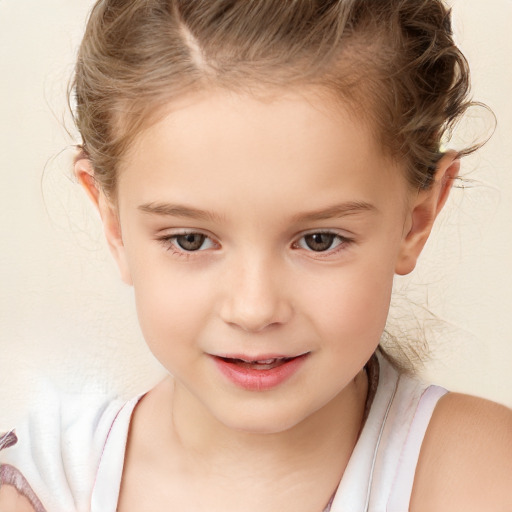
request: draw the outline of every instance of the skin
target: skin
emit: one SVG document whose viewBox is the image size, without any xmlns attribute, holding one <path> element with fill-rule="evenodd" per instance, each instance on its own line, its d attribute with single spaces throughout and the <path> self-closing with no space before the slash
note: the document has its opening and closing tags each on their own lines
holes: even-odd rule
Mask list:
<svg viewBox="0 0 512 512">
<path fill-rule="evenodd" d="M 2 485 L 0 489 L 0 510 L 8 512 L 36 512 L 30 503 L 30 501 L 26 497 L 20 494 L 18 490 L 14 487 L 9 485 Z"/>
<path fill-rule="evenodd" d="M 147 394 L 134 411 L 118 510 L 167 510 L 170 502 L 180 510 L 322 511 L 343 474 L 361 427 L 367 384 L 363 366 L 377 347 L 386 320 L 394 275 L 412 271 L 460 166 L 452 152 L 441 158 L 433 187 L 427 191 L 410 190 L 400 164 L 386 157 L 368 129 L 341 107 L 306 90 L 260 99 L 216 91 L 192 96 L 170 106 L 168 115 L 139 135 L 134 146 L 121 162 L 116 196 L 108 198 L 96 186 L 88 159 L 76 162 L 77 175 L 101 213 L 108 242 L 124 280 L 134 287 L 140 324 L 149 347 L 172 376 Z M 281 385 L 266 391 L 248 391 L 233 384 L 220 373 L 211 355 L 242 354 L 257 360 L 268 354 L 295 356 L 309 354 L 298 371 Z M 178 246 L 185 232 L 206 236 L 199 250 L 187 252 Z M 309 234 L 332 232 L 332 246 L 312 251 Z M 426 461 L 418 489 L 428 491 L 429 465 Z M 443 434 L 434 429 L 432 444 Z"/>
</svg>

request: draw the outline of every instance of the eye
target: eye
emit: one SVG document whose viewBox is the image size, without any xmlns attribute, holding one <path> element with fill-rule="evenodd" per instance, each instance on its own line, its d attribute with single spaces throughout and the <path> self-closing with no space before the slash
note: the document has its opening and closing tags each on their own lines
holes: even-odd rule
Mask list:
<svg viewBox="0 0 512 512">
<path fill-rule="evenodd" d="M 201 249 L 204 243 L 207 238 L 205 235 L 198 233 L 186 233 L 188 234 L 178 235 L 174 236 L 173 239 L 178 246 L 182 249 L 186 251 L 197 251 Z"/>
<path fill-rule="evenodd" d="M 349 242 L 350 240 L 338 234 L 330 232 L 316 232 L 302 236 L 296 244 L 297 247 L 315 252 L 326 252 L 335 249 L 341 245 Z"/>
<path fill-rule="evenodd" d="M 203 251 L 211 248 L 215 246 L 215 243 L 207 236 L 201 233 L 193 232 L 183 233 L 163 237 L 160 239 L 162 243 L 175 252 L 184 253 Z"/>
</svg>

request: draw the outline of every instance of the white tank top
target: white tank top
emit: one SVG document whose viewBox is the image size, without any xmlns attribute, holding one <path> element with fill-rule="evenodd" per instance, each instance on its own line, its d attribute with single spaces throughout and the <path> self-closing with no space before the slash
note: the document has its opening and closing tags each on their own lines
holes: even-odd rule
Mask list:
<svg viewBox="0 0 512 512">
<path fill-rule="evenodd" d="M 378 351 L 378 385 L 365 423 L 338 488 L 330 503 L 324 512 L 406 512 L 409 508 L 416 467 L 422 442 L 436 403 L 448 391 L 437 386 L 430 385 L 398 373 Z M 122 473 L 122 467 L 130 418 L 139 397 L 127 403 L 115 418 L 105 444 L 92 494 L 91 512 L 112 512 L 116 511 Z"/>
<path fill-rule="evenodd" d="M 0 482 L 13 485 L 32 501 L 35 512 L 116 512 L 129 428 L 133 411 L 142 395 L 126 403 L 103 395 L 73 394 L 68 395 L 57 394 L 45 389 L 41 399 L 30 418 L 15 430 L 20 441 L 13 446 L 15 439 L 11 434 L 0 436 Z M 331 501 L 325 510 L 331 512 L 406 512 L 409 506 L 415 471 L 422 442 L 436 403 L 447 391 L 398 374 L 381 354 L 377 353 L 377 363 L 367 365 L 370 388 L 365 422 L 342 479 Z"/>
<path fill-rule="evenodd" d="M 431 417 L 437 402 L 447 391 L 441 387 L 429 385 L 399 373 L 377 352 L 379 364 L 379 381 L 370 411 L 339 486 L 328 511 L 333 512 L 402 512 L 408 511 L 420 449 Z"/>
</svg>

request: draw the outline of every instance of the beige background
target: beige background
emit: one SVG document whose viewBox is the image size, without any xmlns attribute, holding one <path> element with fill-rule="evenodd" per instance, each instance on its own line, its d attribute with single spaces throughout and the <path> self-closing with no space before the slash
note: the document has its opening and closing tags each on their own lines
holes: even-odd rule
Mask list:
<svg viewBox="0 0 512 512">
<path fill-rule="evenodd" d="M 159 379 L 163 372 L 144 347 L 137 325 L 131 291 L 121 283 L 103 243 L 99 221 L 71 176 L 72 144 L 77 141 L 65 105 L 66 82 L 71 74 L 74 56 L 91 2 L 87 0 L 0 0 L 0 411 L 0 429 L 8 427 L 21 412 L 30 394 L 48 377 L 66 389 L 113 391 L 128 395 L 145 388 Z M 425 377 L 452 389 L 487 397 L 512 406 L 512 60 L 512 0 L 453 0 L 455 33 L 474 70 L 474 97 L 488 104 L 498 116 L 498 128 L 493 138 L 479 154 L 463 162 L 463 174 L 472 180 L 464 190 L 455 190 L 414 276 L 397 281 L 398 295 L 407 294 L 407 303 L 399 299 L 394 309 L 392 326 L 404 335 L 414 336 L 418 323 L 431 342 L 434 357 L 425 370 Z M 458 138 L 471 142 L 473 135 L 493 124 L 485 112 L 475 109 Z"/>
</svg>

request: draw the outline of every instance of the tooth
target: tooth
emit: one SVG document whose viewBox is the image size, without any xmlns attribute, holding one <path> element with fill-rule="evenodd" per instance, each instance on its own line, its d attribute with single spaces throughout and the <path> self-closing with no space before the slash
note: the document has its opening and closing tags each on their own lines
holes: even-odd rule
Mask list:
<svg viewBox="0 0 512 512">
<path fill-rule="evenodd" d="M 271 359 L 255 361 L 256 364 L 270 364 L 276 361 L 276 358 L 272 358 L 274 359 Z"/>
</svg>

